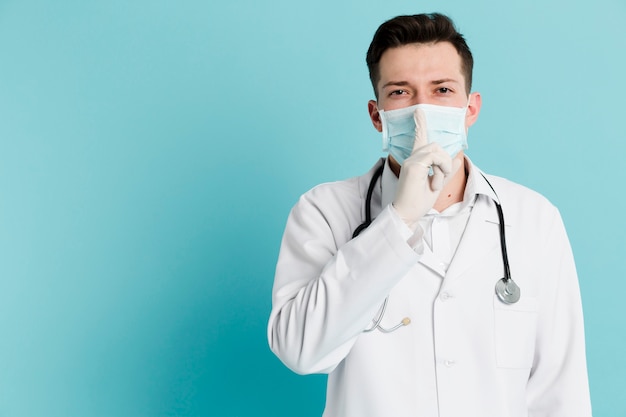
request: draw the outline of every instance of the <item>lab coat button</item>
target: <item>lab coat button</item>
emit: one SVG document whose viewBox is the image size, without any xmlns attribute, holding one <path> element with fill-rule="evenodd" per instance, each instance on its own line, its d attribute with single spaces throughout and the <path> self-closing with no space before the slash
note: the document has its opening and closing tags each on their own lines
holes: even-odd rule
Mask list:
<svg viewBox="0 0 626 417">
<path fill-rule="evenodd" d="M 440 298 L 442 301 L 446 301 L 450 299 L 451 297 L 451 296 L 448 292 L 443 292 L 440 296 Z"/>
<path fill-rule="evenodd" d="M 452 360 L 445 360 L 444 363 L 446 367 L 450 368 L 454 366 L 455 364 L 456 363 Z"/>
</svg>

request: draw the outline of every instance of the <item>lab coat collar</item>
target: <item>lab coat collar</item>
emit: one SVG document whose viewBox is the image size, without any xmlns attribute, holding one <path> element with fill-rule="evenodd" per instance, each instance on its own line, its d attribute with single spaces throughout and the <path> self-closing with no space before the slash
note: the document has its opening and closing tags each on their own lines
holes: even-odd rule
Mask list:
<svg viewBox="0 0 626 417">
<path fill-rule="evenodd" d="M 491 262 L 502 264 L 500 241 L 498 213 L 494 202 L 500 200 L 487 181 L 487 176 L 480 171 L 476 166 L 472 165 L 470 160 L 466 157 L 467 162 L 471 168 L 468 177 L 464 200 L 470 195 L 475 195 L 475 202 L 466 227 L 455 254 L 449 266 L 442 288 L 448 285 L 472 268 Z M 481 236 L 481 244 L 477 245 L 476 240 L 465 238 L 468 236 Z M 505 224 L 508 229 L 511 225 L 506 219 L 506 208 L 504 212 Z M 495 283 L 499 277 L 493 277 Z"/>
<path fill-rule="evenodd" d="M 386 160 L 384 158 L 380 158 L 376 163 L 369 171 L 369 172 L 359 178 L 359 185 L 362 202 L 362 217 L 365 218 L 365 214 L 366 196 L 371 182 L 377 170 L 382 164 L 386 164 Z M 378 179 L 373 192 L 371 202 L 371 209 L 372 219 L 377 217 L 386 205 L 382 204 L 383 190 L 383 185 L 382 177 L 384 177 L 384 172 L 379 181 Z M 387 170 L 386 166 L 383 170 Z"/>
<path fill-rule="evenodd" d="M 382 175 L 381 181 L 382 191 L 382 195 L 381 199 L 382 207 L 386 207 L 393 202 L 397 187 L 398 179 L 395 175 L 391 169 L 388 158 L 384 162 L 385 166 Z"/>
<path fill-rule="evenodd" d="M 499 232 L 498 228 L 499 222 L 494 201 L 500 200 L 488 183 L 486 177 L 479 168 L 474 165 L 466 155 L 465 162 L 468 169 L 468 176 L 464 194 L 464 198 L 461 207 L 451 207 L 450 209 L 457 212 L 467 207 L 471 208 L 471 213 L 463 236 L 484 236 L 483 244 L 477 245 L 470 239 L 461 238 L 459 245 L 447 271 L 444 286 L 461 276 L 464 272 L 477 265 L 481 265 L 487 259 L 497 258 L 497 262 L 501 262 L 500 257 Z M 391 170 L 388 161 L 386 161 L 381 181 L 381 199 L 382 207 L 385 207 L 393 201 L 397 187 L 398 179 Z M 428 214 L 440 215 L 434 209 Z M 445 215 L 446 209 L 440 214 Z M 506 225 L 511 226 L 507 221 Z"/>
</svg>

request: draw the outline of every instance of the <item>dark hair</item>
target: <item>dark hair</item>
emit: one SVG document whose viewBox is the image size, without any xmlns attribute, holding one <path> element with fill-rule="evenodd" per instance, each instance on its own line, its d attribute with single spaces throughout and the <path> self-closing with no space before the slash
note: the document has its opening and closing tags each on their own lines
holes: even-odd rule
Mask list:
<svg viewBox="0 0 626 417">
<path fill-rule="evenodd" d="M 368 49 L 366 59 L 370 77 L 376 96 L 378 96 L 376 85 L 380 79 L 379 62 L 384 52 L 388 49 L 414 43 L 429 43 L 448 42 L 452 44 L 461 57 L 461 70 L 465 78 L 467 94 L 469 94 L 471 90 L 473 63 L 473 58 L 464 38 L 456 29 L 451 19 L 444 15 L 437 13 L 425 14 L 398 16 L 383 23 L 377 30 Z"/>
</svg>

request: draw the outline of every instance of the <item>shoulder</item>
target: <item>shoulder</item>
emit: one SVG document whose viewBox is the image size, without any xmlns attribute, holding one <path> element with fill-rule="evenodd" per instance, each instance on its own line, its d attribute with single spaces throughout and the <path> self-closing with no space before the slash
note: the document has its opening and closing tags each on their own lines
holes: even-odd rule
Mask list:
<svg viewBox="0 0 626 417">
<path fill-rule="evenodd" d="M 552 205 L 548 198 L 536 191 L 528 187 L 505 178 L 493 175 L 485 174 L 485 176 L 493 186 L 499 198 L 507 200 L 509 199 L 520 200 L 527 200 L 534 203 L 542 205 Z"/>
<path fill-rule="evenodd" d="M 526 224 L 533 223 L 544 227 L 560 218 L 560 214 L 558 208 L 544 195 L 528 187 L 499 176 L 489 175 L 485 174 L 485 176 L 492 185 L 503 208 L 507 213 L 509 218 L 513 217 Z"/>
<path fill-rule="evenodd" d="M 379 161 L 369 173 L 343 180 L 319 184 L 302 195 L 290 212 L 287 227 L 289 231 L 297 230 L 301 235 L 318 236 L 325 235 L 326 239 L 335 241 L 337 246 L 351 237 L 354 230 L 363 220 L 364 206 L 368 188 L 373 173 L 380 164 Z"/>
<path fill-rule="evenodd" d="M 338 204 L 343 204 L 351 202 L 357 202 L 361 200 L 361 196 L 360 177 L 354 177 L 348 179 L 323 183 L 316 186 L 309 190 L 300 197 L 299 204 L 305 203 L 323 206 Z"/>
<path fill-rule="evenodd" d="M 376 168 L 381 164 L 379 160 L 372 169 L 365 174 L 338 181 L 328 182 L 317 185 L 302 195 L 299 200 L 298 204 L 311 204 L 322 207 L 333 206 L 355 205 L 360 206 L 365 199 L 370 179 L 371 179 Z"/>
</svg>

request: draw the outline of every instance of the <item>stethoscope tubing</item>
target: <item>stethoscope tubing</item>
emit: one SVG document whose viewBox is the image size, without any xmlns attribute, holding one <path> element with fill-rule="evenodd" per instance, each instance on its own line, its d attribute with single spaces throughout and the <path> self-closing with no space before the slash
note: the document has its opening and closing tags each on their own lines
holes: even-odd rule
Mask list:
<svg viewBox="0 0 626 417">
<path fill-rule="evenodd" d="M 484 174 L 480 173 L 494 193 L 498 201 L 494 200 L 498 214 L 499 224 L 500 243 L 502 255 L 504 273 L 504 277 L 496 282 L 495 291 L 499 300 L 505 304 L 513 304 L 520 300 L 521 291 L 518 285 L 511 279 L 510 267 L 508 258 L 505 234 L 505 224 L 503 212 L 501 205 L 499 202 L 499 197 L 491 183 L 487 179 Z"/>
<path fill-rule="evenodd" d="M 494 188 L 484 174 L 480 173 L 494 193 L 497 199 L 493 199 L 498 213 L 500 242 L 502 257 L 504 277 L 496 282 L 495 292 L 499 300 L 505 304 L 511 304 L 515 303 L 519 300 L 521 293 L 520 289 L 511 277 L 510 267 L 508 258 L 505 233 L 505 224 L 503 211 L 497 194 Z M 365 221 L 354 230 L 352 238 L 356 237 L 371 224 L 373 220 L 371 214 L 371 202 L 374 189 L 378 180 L 382 175 L 385 165 L 384 160 L 373 174 L 368 187 L 365 204 Z M 386 312 L 389 297 L 387 296 L 382 305 L 376 318 L 372 320 L 373 324 L 364 330 L 364 332 L 370 332 L 377 329 L 384 333 L 390 333 L 400 328 L 410 324 L 410 318 L 406 317 L 397 325 L 390 328 L 386 328 L 380 325 Z"/>
</svg>

